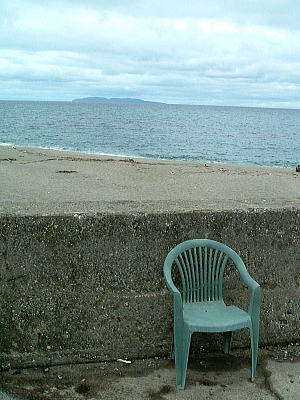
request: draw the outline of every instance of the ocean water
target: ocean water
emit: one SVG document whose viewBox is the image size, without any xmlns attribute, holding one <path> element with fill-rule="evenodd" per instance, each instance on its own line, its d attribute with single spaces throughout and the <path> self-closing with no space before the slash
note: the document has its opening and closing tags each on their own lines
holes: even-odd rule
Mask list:
<svg viewBox="0 0 300 400">
<path fill-rule="evenodd" d="M 0 101 L 0 144 L 6 144 L 86 152 L 90 153 L 189 161 L 281 167 L 294 167 L 300 163 L 300 110 L 235 107 L 141 104 L 113 104 L 58 102 L 28 102 Z"/>
</svg>

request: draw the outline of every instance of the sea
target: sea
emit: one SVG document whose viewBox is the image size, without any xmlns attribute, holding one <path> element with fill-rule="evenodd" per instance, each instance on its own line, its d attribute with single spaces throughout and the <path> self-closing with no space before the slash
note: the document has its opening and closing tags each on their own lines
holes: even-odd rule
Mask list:
<svg viewBox="0 0 300 400">
<path fill-rule="evenodd" d="M 65 102 L 0 101 L 0 145 L 27 146 L 106 155 L 187 161 L 206 163 L 215 163 L 292 168 L 300 164 L 300 109 L 286 109 L 163 104 L 133 104 L 119 103 L 113 104 Z"/>
</svg>

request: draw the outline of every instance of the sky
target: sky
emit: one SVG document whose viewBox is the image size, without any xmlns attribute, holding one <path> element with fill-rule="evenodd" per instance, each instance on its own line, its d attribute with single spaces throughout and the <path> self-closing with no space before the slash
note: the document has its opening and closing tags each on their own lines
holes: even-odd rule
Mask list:
<svg viewBox="0 0 300 400">
<path fill-rule="evenodd" d="M 28 100 L 69 101 L 75 98 L 92 96 L 115 97 L 132 97 L 169 103 L 291 108 L 300 108 L 300 2 L 291 0 L 103 0 L 0 0 L 0 100 Z"/>
</svg>

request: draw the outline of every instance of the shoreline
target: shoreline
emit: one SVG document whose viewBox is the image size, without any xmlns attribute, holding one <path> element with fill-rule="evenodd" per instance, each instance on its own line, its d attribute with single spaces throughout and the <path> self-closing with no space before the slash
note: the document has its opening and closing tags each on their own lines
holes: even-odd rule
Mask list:
<svg viewBox="0 0 300 400">
<path fill-rule="evenodd" d="M 200 164 L 206 164 L 226 166 L 241 167 L 266 168 L 282 169 L 286 169 L 291 170 L 291 167 L 275 166 L 266 165 L 242 164 L 237 164 L 224 163 L 216 161 L 194 161 L 175 159 L 155 158 L 140 156 L 109 153 L 100 153 L 81 150 L 64 149 L 60 148 L 56 148 L 37 146 L 29 146 L 15 145 L 11 143 L 0 143 L 0 148 L 11 147 L 9 148 L 24 149 L 31 149 L 39 151 L 39 150 L 52 151 L 58 152 L 75 154 L 82 155 L 94 156 L 105 157 L 128 158 L 133 159 L 155 161 L 160 161 L 185 163 Z"/>
<path fill-rule="evenodd" d="M 227 210 L 300 208 L 300 174 L 289 168 L 282 168 L 200 163 L 104 155 L 15 146 L 0 146 L 0 212 L 16 212 L 22 210 L 34 212 L 61 213 L 85 210 L 84 212 L 150 212 L 209 210 Z"/>
<path fill-rule="evenodd" d="M 108 161 L 108 159 L 113 159 L 117 161 L 134 160 L 135 162 L 139 162 L 147 164 L 159 163 L 168 164 L 174 164 L 206 166 L 227 167 L 235 169 L 244 169 L 254 170 L 265 169 L 276 170 L 280 169 L 293 171 L 293 169 L 288 167 L 254 165 L 246 164 L 231 164 L 214 161 L 215 162 L 205 161 L 195 161 L 181 160 L 158 158 L 151 158 L 140 156 L 127 155 L 107 153 L 102 153 L 82 151 L 78 151 L 66 149 L 50 148 L 46 147 L 24 146 L 9 144 L 0 144 L 0 152 L 2 153 L 5 149 L 14 150 L 30 154 L 43 155 L 52 155 L 60 159 L 69 159 L 70 157 L 95 160 Z"/>
</svg>

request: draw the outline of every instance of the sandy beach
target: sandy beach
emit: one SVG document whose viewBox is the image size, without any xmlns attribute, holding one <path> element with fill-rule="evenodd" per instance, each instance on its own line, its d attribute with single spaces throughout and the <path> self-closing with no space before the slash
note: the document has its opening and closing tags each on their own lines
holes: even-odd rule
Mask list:
<svg viewBox="0 0 300 400">
<path fill-rule="evenodd" d="M 300 207 L 300 173 L 290 169 L 179 162 L 106 156 L 33 148 L 5 146 L 0 146 L 0 212 L 39 214 L 73 213 L 80 212 L 88 213 L 103 212 L 155 212 L 195 210 L 261 209 L 266 208 L 271 209 Z"/>
</svg>

